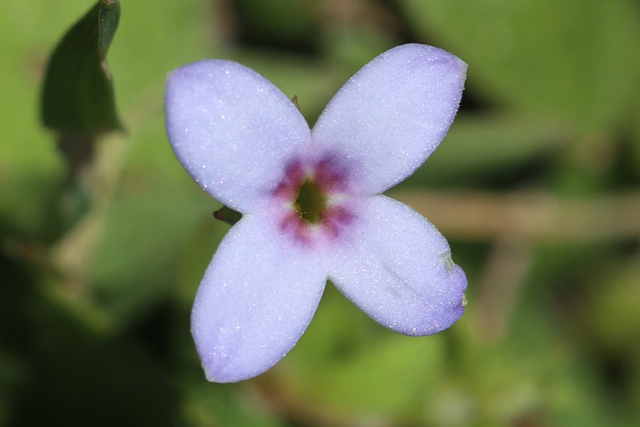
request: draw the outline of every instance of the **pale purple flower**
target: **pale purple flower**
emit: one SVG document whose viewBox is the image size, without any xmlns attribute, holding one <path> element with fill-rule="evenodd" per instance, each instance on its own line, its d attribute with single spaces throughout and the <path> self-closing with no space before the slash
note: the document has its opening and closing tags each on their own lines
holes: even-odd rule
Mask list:
<svg viewBox="0 0 640 427">
<path fill-rule="evenodd" d="M 432 224 L 408 206 L 380 194 L 412 174 L 439 145 L 456 115 L 466 75 L 466 64 L 448 52 L 428 45 L 408 44 L 384 52 L 356 73 L 331 100 L 312 130 L 291 100 L 261 75 L 237 63 L 213 59 L 188 65 L 169 74 L 166 96 L 166 123 L 168 135 L 178 160 L 203 189 L 224 204 L 244 215 L 222 240 L 198 290 L 192 312 L 192 333 L 208 380 L 219 382 L 234 382 L 254 377 L 272 367 L 295 345 L 311 321 L 328 279 L 349 299 L 381 325 L 406 335 L 429 335 L 450 327 L 464 312 L 467 281 L 463 270 L 453 263 L 448 243 Z"/>
</svg>

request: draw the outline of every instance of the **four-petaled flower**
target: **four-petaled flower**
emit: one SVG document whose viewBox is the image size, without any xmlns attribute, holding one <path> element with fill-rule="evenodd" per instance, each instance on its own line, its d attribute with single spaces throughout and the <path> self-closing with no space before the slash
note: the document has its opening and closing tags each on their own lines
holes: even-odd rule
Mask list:
<svg viewBox="0 0 640 427">
<path fill-rule="evenodd" d="M 278 88 L 257 73 L 237 63 L 221 60 L 207 60 L 187 65 L 169 74 L 166 95 L 166 126 L 169 139 L 181 164 L 206 192 L 244 216 L 224 237 L 206 272 L 196 296 L 192 314 L 192 333 L 208 380 L 219 382 L 234 382 L 254 377 L 272 367 L 295 345 L 311 321 L 328 279 L 349 299 L 381 325 L 407 335 L 429 335 L 450 327 L 464 313 L 467 279 L 462 269 L 453 263 L 447 241 L 432 224 L 408 206 L 380 194 L 412 174 L 439 145 L 456 115 L 466 75 L 466 64 L 448 52 L 427 45 L 408 44 L 387 51 L 362 68 L 336 94 L 311 130 L 296 106 Z"/>
</svg>

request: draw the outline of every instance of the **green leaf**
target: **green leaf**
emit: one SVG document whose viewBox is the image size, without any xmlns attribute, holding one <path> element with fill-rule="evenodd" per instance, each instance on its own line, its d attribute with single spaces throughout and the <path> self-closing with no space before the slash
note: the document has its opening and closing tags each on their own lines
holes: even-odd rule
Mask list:
<svg viewBox="0 0 640 427">
<path fill-rule="evenodd" d="M 586 131 L 599 130 L 619 122 L 621 116 L 634 101 L 634 87 L 640 64 L 639 46 L 640 30 L 636 5 L 626 0 L 615 0 L 604 2 L 597 0 L 528 0 L 508 2 L 499 2 L 492 0 L 433 1 L 401 0 L 401 4 L 410 23 L 419 34 L 458 55 L 469 64 L 468 76 L 470 85 L 488 99 L 526 113 L 570 120 Z"/>
<path fill-rule="evenodd" d="M 402 419 L 413 419 L 419 415 L 422 404 L 434 396 L 445 372 L 445 361 L 446 353 L 442 336 L 420 337 L 410 337 L 389 333 L 385 337 L 366 347 L 344 360 L 335 359 L 324 367 L 319 366 L 312 370 L 308 369 L 287 372 L 281 371 L 281 376 L 287 379 L 285 393 L 293 400 L 300 399 L 313 402 L 317 405 L 328 408 L 330 412 L 355 415 L 360 414 L 390 417 L 398 416 Z"/>
<path fill-rule="evenodd" d="M 215 426 L 226 427 L 241 426 L 264 427 L 276 427 L 285 425 L 277 419 L 276 415 L 270 413 L 261 405 L 251 404 L 249 393 L 236 385 L 208 383 L 199 376 L 195 379 L 187 382 L 183 405 L 186 419 L 190 422 L 190 426 L 196 427 Z"/>
<path fill-rule="evenodd" d="M 109 47 L 117 29 L 120 17 L 120 5 L 118 0 L 103 0 L 100 7 L 98 15 L 98 41 L 99 55 L 101 60 L 104 61 L 106 57 Z"/>
<path fill-rule="evenodd" d="M 640 312 L 638 308 L 640 301 L 640 262 L 633 258 L 628 262 L 614 264 L 610 270 L 595 279 L 587 305 L 588 309 L 584 311 L 584 320 L 590 329 L 598 344 L 598 348 L 611 354 L 622 353 L 629 348 L 640 348 L 638 341 L 636 337 L 640 336 Z"/>
<path fill-rule="evenodd" d="M 406 337 L 397 334 L 384 341 L 350 361 L 327 372 L 317 380 L 324 391 L 332 391 L 324 395 L 322 399 L 338 408 L 361 412 L 407 416 L 410 411 L 427 396 L 431 394 L 430 387 L 438 383 L 443 372 L 445 354 L 442 337 Z"/>
<path fill-rule="evenodd" d="M 399 417 L 404 420 L 419 417 L 420 409 L 437 391 L 447 367 L 447 351 L 443 334 L 427 337 L 407 337 L 386 329 L 379 325 L 357 308 L 333 286 L 328 285 L 318 310 L 308 329 L 290 353 L 271 370 L 272 379 L 279 384 L 278 391 L 287 400 L 325 408 L 326 413 L 345 417 L 362 416 Z"/>
<path fill-rule="evenodd" d="M 81 19 L 68 31 L 56 48 L 49 62 L 42 92 L 42 120 L 45 126 L 68 135 L 95 135 L 99 133 L 123 129 L 116 111 L 113 84 L 106 60 L 107 51 L 117 28 L 120 15 L 120 3 L 116 0 L 101 0 Z M 81 146 L 92 145 L 92 138 L 78 138 L 85 141 L 79 142 Z"/>
<path fill-rule="evenodd" d="M 173 188 L 163 184 L 161 178 L 145 177 L 134 178 L 125 175 L 129 188 L 118 189 L 107 211 L 102 240 L 98 246 L 94 262 L 89 272 L 92 289 L 116 328 L 125 325 L 139 317 L 169 294 L 177 276 L 184 253 L 187 249 L 196 227 L 202 221 L 215 222 L 211 215 L 210 198 L 202 197 L 201 190 L 194 188 Z"/>
<path fill-rule="evenodd" d="M 549 156 L 563 149 L 574 137 L 570 130 L 563 126 L 556 120 L 549 120 L 499 115 L 476 117 L 458 116 L 445 139 L 423 167 L 419 168 L 403 185 L 418 185 L 446 183 L 464 178 L 476 180 L 479 175 L 491 175 L 509 173 L 517 170 L 527 163 L 545 156 Z"/>
<path fill-rule="evenodd" d="M 636 106 L 635 111 L 635 117 L 633 129 L 631 130 L 632 136 L 630 143 L 630 148 L 632 159 L 632 166 L 634 170 L 634 175 L 640 179 L 640 106 Z"/>
</svg>

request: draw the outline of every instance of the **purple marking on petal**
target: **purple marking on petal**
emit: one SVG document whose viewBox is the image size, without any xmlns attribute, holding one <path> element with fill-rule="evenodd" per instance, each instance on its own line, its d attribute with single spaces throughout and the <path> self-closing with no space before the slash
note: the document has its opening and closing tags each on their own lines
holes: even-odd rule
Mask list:
<svg viewBox="0 0 640 427">
<path fill-rule="evenodd" d="M 286 234 L 291 235 L 296 243 L 300 244 L 307 247 L 311 245 L 312 242 L 313 232 L 312 226 L 305 220 L 294 210 L 293 210 L 285 216 L 280 223 L 280 230 Z"/>
<path fill-rule="evenodd" d="M 312 247 L 320 241 L 331 241 L 337 239 L 355 218 L 355 214 L 341 204 L 332 201 L 327 196 L 348 193 L 348 184 L 349 170 L 345 162 L 340 162 L 337 156 L 330 154 L 324 154 L 313 160 L 296 158 L 289 161 L 284 168 L 283 176 L 273 192 L 274 196 L 282 201 L 286 207 L 282 217 L 278 222 L 280 231 L 292 237 L 295 243 L 305 247 Z M 295 207 L 296 202 L 305 180 L 309 180 L 322 197 L 327 197 L 327 204 L 318 214 L 319 219 L 318 223 L 312 223 L 302 217 Z"/>
<path fill-rule="evenodd" d="M 313 160 L 297 158 L 288 161 L 285 166 L 281 180 L 273 191 L 274 195 L 279 198 L 290 199 L 294 199 L 303 183 L 305 178 L 309 178 L 318 189 L 320 191 L 327 194 L 349 193 L 349 185 L 350 169 L 347 165 L 347 162 L 340 162 L 337 156 L 330 154 L 324 154 L 317 160 Z"/>
<path fill-rule="evenodd" d="M 284 175 L 281 182 L 279 183 L 274 191 L 274 196 L 287 200 L 294 200 L 298 193 L 303 183 L 305 176 L 305 168 L 301 160 L 295 159 L 285 165 Z"/>
<path fill-rule="evenodd" d="M 346 227 L 355 221 L 355 215 L 345 207 L 341 205 L 333 205 L 327 207 L 321 214 L 322 220 L 320 225 L 327 235 L 336 240 L 342 233 Z"/>
<path fill-rule="evenodd" d="M 342 193 L 348 191 L 348 169 L 344 164 L 340 164 L 336 156 L 332 155 L 325 155 L 315 164 L 313 174 L 314 180 L 317 187 L 322 191 L 329 194 L 334 193 Z"/>
<path fill-rule="evenodd" d="M 279 228 L 281 232 L 292 237 L 294 242 L 299 245 L 306 248 L 316 247 L 320 242 L 331 242 L 336 240 L 342 236 L 356 219 L 356 215 L 344 206 L 336 204 L 333 204 L 324 209 L 320 214 L 321 220 L 316 224 L 312 224 L 305 220 L 294 210 L 289 211 L 279 222 Z"/>
</svg>

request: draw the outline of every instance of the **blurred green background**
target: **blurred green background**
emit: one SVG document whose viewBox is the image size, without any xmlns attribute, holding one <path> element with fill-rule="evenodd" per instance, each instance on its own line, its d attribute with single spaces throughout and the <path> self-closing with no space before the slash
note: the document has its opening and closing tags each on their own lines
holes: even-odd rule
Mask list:
<svg viewBox="0 0 640 427">
<path fill-rule="evenodd" d="M 120 23 L 108 55 L 120 118 L 126 131 L 99 136 L 92 162 L 71 177 L 54 135 L 40 124 L 40 91 L 49 56 L 66 31 L 95 3 L 88 0 L 4 0 L 0 26 L 0 426 L 66 425 L 71 426 L 339 426 L 634 426 L 640 418 L 640 30 L 640 2 L 636 0 L 123 0 Z M 254 380 L 228 385 L 206 383 L 189 332 L 189 310 L 204 270 L 228 226 L 213 219 L 212 212 L 220 207 L 189 178 L 172 154 L 163 128 L 163 91 L 167 72 L 204 57 L 233 59 L 257 70 L 290 96 L 297 95 L 302 112 L 312 125 L 337 88 L 365 63 L 387 49 L 406 42 L 429 43 L 449 50 L 470 64 L 461 109 L 444 143 L 415 175 L 388 193 L 420 210 L 450 241 L 455 261 L 466 270 L 469 280 L 467 312 L 453 328 L 433 337 L 413 338 L 395 334 L 373 322 L 329 285 L 310 328 L 290 354 L 274 368 Z"/>
</svg>

